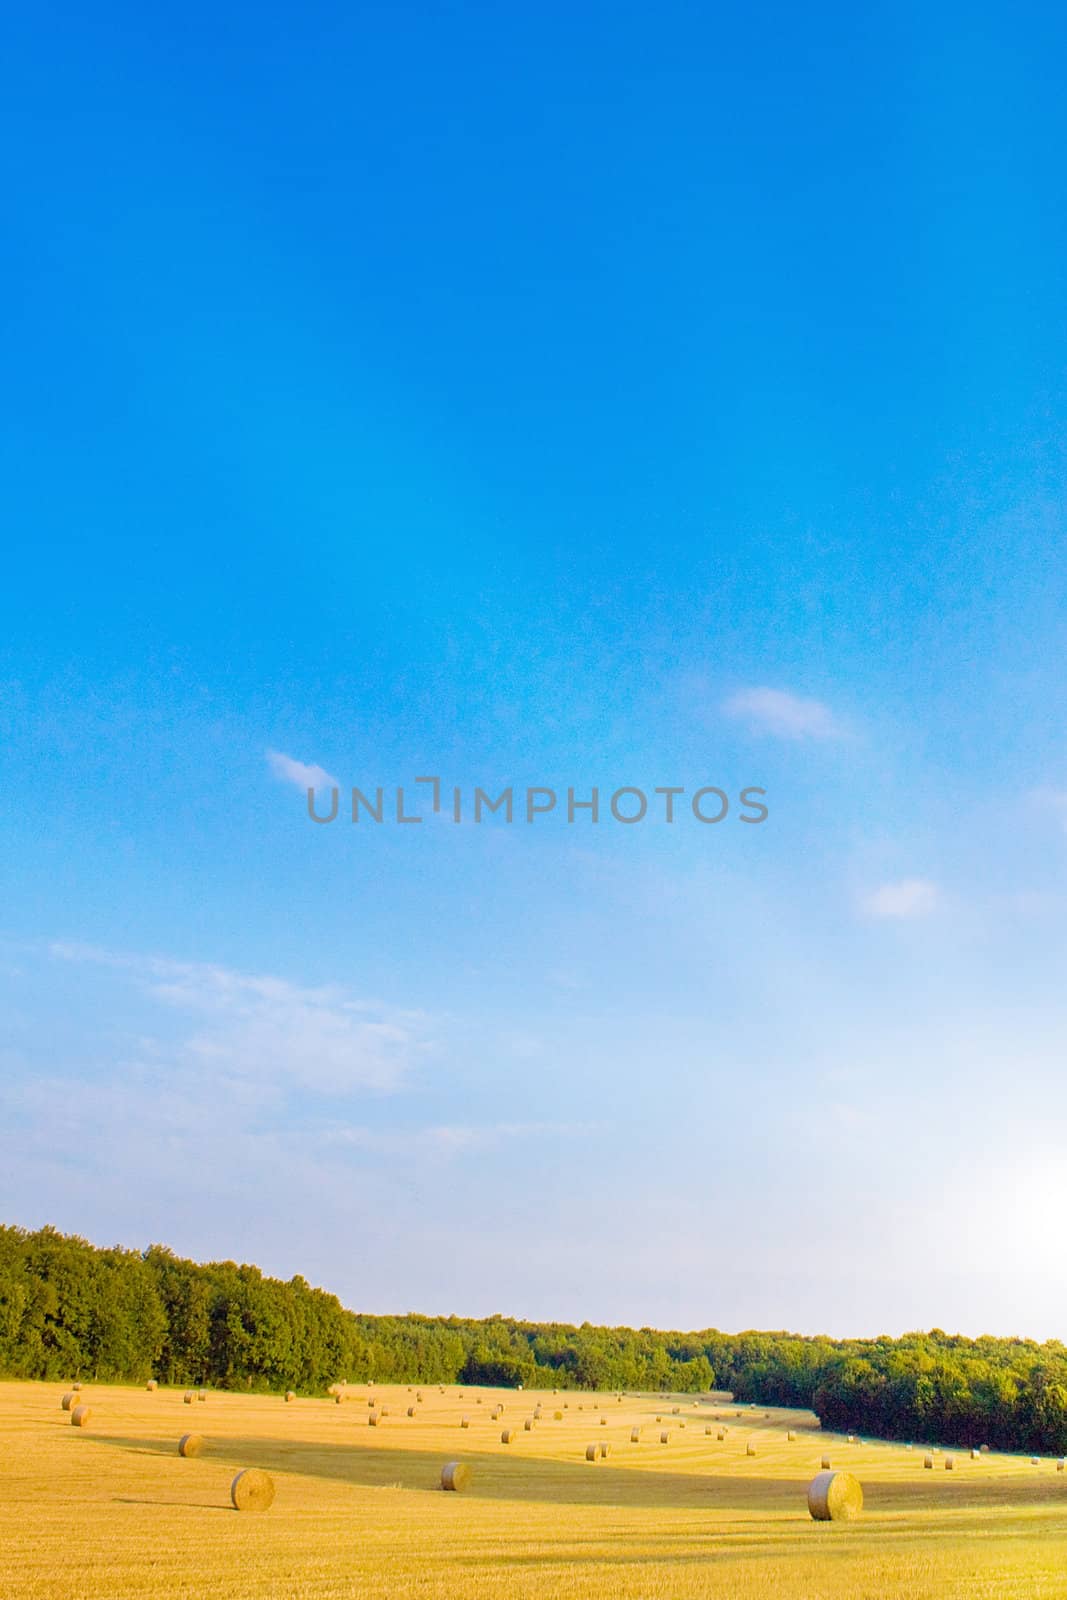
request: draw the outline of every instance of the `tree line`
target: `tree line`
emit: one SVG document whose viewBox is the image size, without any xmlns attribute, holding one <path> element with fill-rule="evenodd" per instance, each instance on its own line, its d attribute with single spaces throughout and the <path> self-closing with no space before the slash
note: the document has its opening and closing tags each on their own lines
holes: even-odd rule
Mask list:
<svg viewBox="0 0 1067 1600">
<path fill-rule="evenodd" d="M 152 1375 L 162 1383 L 256 1391 L 293 1389 L 320 1393 L 336 1380 L 687 1392 L 730 1389 L 739 1401 L 812 1408 L 827 1429 L 926 1442 L 1067 1454 L 1067 1348 L 1059 1343 L 955 1336 L 936 1330 L 895 1339 L 843 1340 L 778 1333 L 673 1332 L 526 1322 L 498 1316 L 485 1319 L 365 1315 L 344 1308 L 336 1297 L 296 1277 L 284 1282 L 234 1262 L 197 1264 L 155 1244 L 146 1250 L 102 1249 L 49 1228 L 33 1232 L 0 1225 L 0 1375 L 17 1378 L 142 1382 Z"/>
</svg>

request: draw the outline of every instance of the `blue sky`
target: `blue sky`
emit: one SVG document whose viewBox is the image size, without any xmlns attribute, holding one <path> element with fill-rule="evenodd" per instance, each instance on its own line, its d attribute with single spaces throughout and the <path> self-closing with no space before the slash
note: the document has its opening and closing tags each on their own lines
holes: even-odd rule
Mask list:
<svg viewBox="0 0 1067 1600">
<path fill-rule="evenodd" d="M 3 472 L 7 553 L 0 599 L 0 1146 L 0 1213 L 7 1220 L 305 1273 L 360 1308 L 862 1333 L 928 1326 L 1067 1337 L 1067 1291 L 1048 1274 L 1064 1211 L 1067 791 L 1064 518 L 1064 20 L 1054 7 L 780 7 L 753 13 L 684 6 L 358 7 L 34 10 L 6 22 Z M 766 824 L 568 822 L 312 826 L 305 814 L 303 767 L 349 791 L 439 774 L 445 785 L 614 791 L 621 785 L 767 789 Z"/>
</svg>

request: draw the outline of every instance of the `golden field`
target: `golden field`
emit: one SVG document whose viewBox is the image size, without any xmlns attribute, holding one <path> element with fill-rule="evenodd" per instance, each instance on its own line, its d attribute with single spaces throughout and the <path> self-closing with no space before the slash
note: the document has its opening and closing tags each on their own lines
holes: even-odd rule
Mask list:
<svg viewBox="0 0 1067 1600">
<path fill-rule="evenodd" d="M 205 1403 L 184 1404 L 182 1391 L 86 1385 L 91 1424 L 78 1430 L 60 1408 L 64 1384 L 0 1383 L 0 1596 L 14 1600 L 115 1600 L 153 1596 L 253 1600 L 351 1596 L 434 1600 L 494 1600 L 601 1595 L 666 1600 L 711 1596 L 732 1600 L 884 1600 L 888 1597 L 1067 1597 L 1067 1478 L 1052 1462 L 954 1452 L 955 1470 L 923 1470 L 923 1448 L 845 1441 L 823 1433 L 810 1413 L 742 1409 L 721 1396 L 703 1399 L 424 1388 L 351 1386 L 345 1401 L 209 1393 Z M 862 1481 L 867 1506 L 856 1524 L 816 1524 L 809 1518 L 804 1494 L 824 1452 Z M 276 1483 L 276 1500 L 264 1514 L 235 1513 L 229 1502 L 230 1479 L 242 1467 L 266 1468 Z M 461 1495 L 439 1489 L 441 1466 L 458 1456 L 474 1467 L 472 1486 Z M 205 1435 L 203 1455 L 179 1458 L 177 1440 L 189 1430 Z M 607 1441 L 608 1459 L 586 1462 L 586 1446 Z M 723 1442 L 703 1430 L 721 1416 L 731 1429 Z M 370 1395 L 389 1413 L 369 1427 Z M 543 1418 L 528 1432 L 522 1426 L 539 1402 Z M 511 1445 L 499 1442 L 505 1424 L 517 1429 Z M 489 1420 L 496 1403 L 506 1407 L 502 1421 Z"/>
</svg>

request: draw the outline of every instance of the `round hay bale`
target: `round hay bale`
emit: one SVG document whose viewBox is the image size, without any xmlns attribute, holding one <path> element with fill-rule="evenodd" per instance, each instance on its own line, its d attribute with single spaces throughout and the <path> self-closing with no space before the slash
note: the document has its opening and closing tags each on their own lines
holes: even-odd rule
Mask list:
<svg viewBox="0 0 1067 1600">
<path fill-rule="evenodd" d="M 183 1395 L 183 1403 L 188 1405 L 194 1403 L 195 1394 L 191 1391 L 186 1391 Z"/>
<path fill-rule="evenodd" d="M 586 1446 L 585 1457 L 586 1461 L 596 1461 L 598 1457 L 598 1449 L 596 1444 L 591 1443 Z"/>
<path fill-rule="evenodd" d="M 705 1436 L 711 1436 L 714 1430 L 711 1424 L 706 1424 L 704 1430 Z"/>
<path fill-rule="evenodd" d="M 480 1394 L 476 1398 L 476 1404 L 483 1404 L 483 1398 Z"/>
<path fill-rule="evenodd" d="M 267 1473 L 258 1469 L 244 1469 L 233 1478 L 230 1488 L 231 1501 L 235 1509 L 242 1511 L 265 1511 L 272 1505 L 275 1495 L 275 1489 L 273 1481 Z"/>
<path fill-rule="evenodd" d="M 823 1471 L 827 1471 L 831 1469 L 831 1458 L 827 1455 L 823 1455 L 821 1459 L 821 1468 Z"/>
<path fill-rule="evenodd" d="M 154 1379 L 149 1379 L 146 1384 L 146 1392 L 155 1392 L 158 1388 L 158 1382 Z"/>
<path fill-rule="evenodd" d="M 68 1412 L 72 1411 L 75 1405 L 79 1403 L 79 1396 L 73 1391 L 69 1391 L 63 1395 L 61 1402 L 61 1408 L 64 1412 Z"/>
<path fill-rule="evenodd" d="M 1059 1458 L 1056 1462 L 1056 1472 L 1063 1472 L 1067 1463 L 1067 1458 Z"/>
<path fill-rule="evenodd" d="M 491 1410 L 491 1420 L 499 1420 L 499 1419 L 503 1412 L 503 1406 L 497 1405 Z"/>
<path fill-rule="evenodd" d="M 924 1455 L 923 1465 L 924 1469 L 932 1470 L 934 1465 L 933 1455 L 929 1453 Z"/>
<path fill-rule="evenodd" d="M 512 1442 L 514 1435 L 514 1430 L 506 1429 L 501 1432 L 500 1441 L 502 1444 L 507 1445 Z"/>
<path fill-rule="evenodd" d="M 414 1405 L 408 1407 L 406 1412 L 407 1418 L 414 1418 L 416 1415 L 416 1408 Z"/>
<path fill-rule="evenodd" d="M 83 1387 L 82 1381 L 74 1381 L 71 1386 L 72 1390 L 76 1392 L 80 1391 Z"/>
<path fill-rule="evenodd" d="M 662 1415 L 657 1414 L 655 1417 L 655 1421 L 657 1424 L 662 1423 Z"/>
<path fill-rule="evenodd" d="M 379 1425 L 380 1418 L 378 1412 L 371 1412 L 368 1416 L 368 1426 L 375 1427 Z"/>
<path fill-rule="evenodd" d="M 824 1470 L 813 1479 L 807 1490 L 807 1502 L 810 1515 L 816 1521 L 846 1521 L 854 1519 L 861 1513 L 863 1506 L 863 1492 L 858 1480 L 849 1473 Z"/>
<path fill-rule="evenodd" d="M 286 1403 L 290 1403 L 296 1400 L 296 1393 L 290 1390 L 285 1393 L 284 1399 Z"/>
<path fill-rule="evenodd" d="M 379 1412 L 380 1417 L 383 1418 L 387 1417 L 389 1413 L 388 1407 L 381 1405 Z"/>
<path fill-rule="evenodd" d="M 949 1471 L 954 1470 L 955 1465 L 955 1461 L 953 1457 L 947 1456 L 944 1461 L 944 1470 Z"/>
<path fill-rule="evenodd" d="M 978 1460 L 982 1457 L 979 1449 L 975 1447 L 970 1450 L 970 1458 L 973 1460 Z"/>
<path fill-rule="evenodd" d="M 904 1447 L 906 1451 L 913 1451 L 913 1446 L 911 1443 L 907 1443 Z"/>
<path fill-rule="evenodd" d="M 532 1418 L 525 1418 L 523 1426 L 525 1431 L 533 1431 L 534 1422 Z"/>
<path fill-rule="evenodd" d="M 190 1432 L 182 1435 L 178 1443 L 178 1452 L 180 1456 L 188 1458 L 197 1456 L 201 1453 L 204 1441 L 201 1435 Z"/>
<path fill-rule="evenodd" d="M 461 1418 L 460 1425 L 461 1429 L 467 1429 L 470 1425 L 470 1418 L 465 1416 Z"/>
<path fill-rule="evenodd" d="M 563 1415 L 562 1411 L 558 1410 L 553 1413 L 553 1420 L 558 1421 L 563 1421 Z"/>
<path fill-rule="evenodd" d="M 672 1409 L 672 1415 L 680 1415 L 680 1407 L 675 1405 Z"/>
<path fill-rule="evenodd" d="M 746 1445 L 746 1456 L 756 1456 L 756 1447 L 754 1442 L 750 1440 Z"/>
<path fill-rule="evenodd" d="M 423 1401 L 423 1396 L 421 1392 L 417 1392 L 415 1396 L 416 1404 L 421 1404 Z M 458 1398 L 462 1399 L 463 1397 L 461 1394 Z"/>
<path fill-rule="evenodd" d="M 670 1435 L 668 1430 L 662 1430 L 660 1436 L 660 1443 L 666 1445 L 669 1441 Z"/>
<path fill-rule="evenodd" d="M 443 1465 L 441 1472 L 441 1489 L 450 1491 L 461 1492 L 468 1487 L 472 1477 L 472 1468 L 468 1463 L 460 1461 L 451 1461 Z"/>
<path fill-rule="evenodd" d="M 786 1436 L 788 1442 L 795 1442 L 797 1435 L 795 1431 L 789 1429 Z"/>
<path fill-rule="evenodd" d="M 1032 1456 L 1030 1464 L 1036 1466 L 1040 1465 L 1040 1458 L 1036 1456 Z"/>
<path fill-rule="evenodd" d="M 725 1441 L 728 1429 L 724 1428 L 719 1428 L 717 1431 L 717 1440 L 720 1442 Z"/>
<path fill-rule="evenodd" d="M 197 1400 L 202 1403 L 206 1401 L 207 1397 L 207 1391 L 201 1388 L 197 1393 Z"/>
<path fill-rule="evenodd" d="M 990 1450 L 989 1444 L 984 1444 L 980 1446 L 980 1454 L 988 1454 Z"/>
<path fill-rule="evenodd" d="M 610 1447 L 607 1442 L 601 1442 L 599 1446 L 599 1452 L 601 1459 L 606 1459 L 608 1455 Z"/>
<path fill-rule="evenodd" d="M 79 1428 L 83 1428 L 87 1426 L 91 1415 L 91 1408 L 86 1404 L 82 1403 L 74 1406 L 70 1413 L 72 1425 Z"/>
<path fill-rule="evenodd" d="M 606 1416 L 602 1416 L 600 1419 L 600 1426 L 608 1426 L 608 1420 Z"/>
<path fill-rule="evenodd" d="M 376 1400 L 372 1397 L 368 1397 L 367 1402 L 367 1406 L 371 1409 L 375 1408 L 376 1404 Z"/>
<path fill-rule="evenodd" d="M 630 1442 L 640 1442 L 640 1428 L 636 1426 L 631 1428 L 630 1437 Z"/>
</svg>

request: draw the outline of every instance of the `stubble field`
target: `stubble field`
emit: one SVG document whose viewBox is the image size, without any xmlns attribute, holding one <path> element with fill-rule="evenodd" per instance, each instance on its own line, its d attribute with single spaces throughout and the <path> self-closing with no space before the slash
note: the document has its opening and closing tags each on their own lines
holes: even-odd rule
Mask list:
<svg viewBox="0 0 1067 1600">
<path fill-rule="evenodd" d="M 0 1596 L 27 1600 L 130 1600 L 163 1595 L 172 1600 L 307 1600 L 356 1595 L 366 1600 L 519 1600 L 600 1595 L 638 1600 L 782 1600 L 885 1600 L 889 1597 L 1067 1597 L 1067 1477 L 1051 1462 L 946 1450 L 925 1470 L 922 1449 L 824 1435 L 810 1413 L 735 1407 L 725 1398 L 564 1394 L 351 1385 L 344 1400 L 210 1394 L 187 1405 L 180 1390 L 87 1386 L 88 1428 L 71 1427 L 57 1384 L 0 1384 Z M 807 1513 L 805 1491 L 824 1454 L 860 1479 L 867 1500 L 862 1518 L 853 1524 L 816 1524 Z M 277 1498 L 266 1513 L 237 1513 L 229 1502 L 230 1481 L 245 1466 L 266 1469 L 274 1480 Z M 473 1481 L 464 1494 L 441 1491 L 441 1466 L 458 1457 L 473 1466 Z M 176 1445 L 187 1430 L 204 1436 L 203 1454 L 184 1460 Z M 589 1444 L 608 1444 L 607 1458 L 584 1459 Z"/>
</svg>

